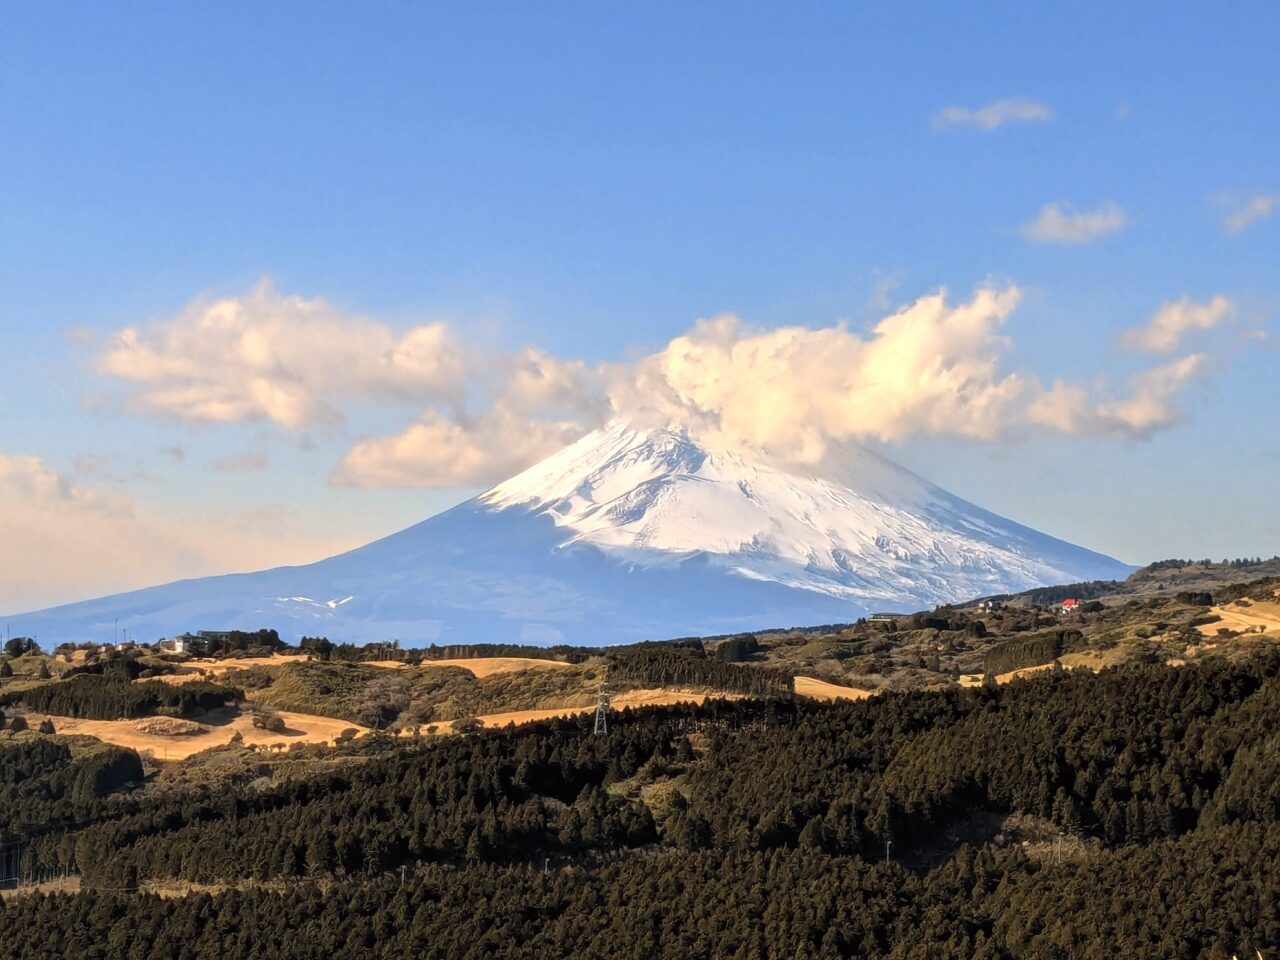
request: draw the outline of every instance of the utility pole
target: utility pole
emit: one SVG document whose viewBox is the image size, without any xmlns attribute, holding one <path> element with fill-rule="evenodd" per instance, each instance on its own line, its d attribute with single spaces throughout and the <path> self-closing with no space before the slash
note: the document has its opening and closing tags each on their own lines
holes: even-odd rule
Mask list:
<svg viewBox="0 0 1280 960">
<path fill-rule="evenodd" d="M 891 862 L 891 858 L 890 849 L 892 844 L 892 840 L 886 839 L 885 844 L 885 862 L 887 863 Z"/>
</svg>

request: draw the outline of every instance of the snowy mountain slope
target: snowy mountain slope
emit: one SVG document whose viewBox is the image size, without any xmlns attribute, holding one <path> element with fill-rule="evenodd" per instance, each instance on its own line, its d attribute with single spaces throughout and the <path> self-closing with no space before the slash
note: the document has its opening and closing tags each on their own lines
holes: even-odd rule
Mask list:
<svg viewBox="0 0 1280 960">
<path fill-rule="evenodd" d="M 466 503 L 364 547 L 310 565 L 184 581 L 10 618 L 12 629 L 51 640 L 109 639 L 116 620 L 142 641 L 183 630 L 276 627 L 284 637 L 318 633 L 353 641 L 396 638 L 406 643 L 494 641 L 601 643 L 850 620 L 879 609 L 911 610 L 984 594 L 1015 591 L 1037 585 L 1126 576 L 1132 569 L 1110 558 L 1054 539 L 968 504 L 867 450 L 849 449 L 831 480 L 784 468 L 764 458 L 697 441 L 680 428 L 641 430 L 618 421 Z"/>
<path fill-rule="evenodd" d="M 564 547 L 585 543 L 639 568 L 670 567 L 693 553 L 706 552 L 716 565 L 748 578 L 776 582 L 836 597 L 920 605 L 1077 579 L 1081 570 L 1103 567 L 1111 576 L 1124 576 L 1128 568 L 1096 553 L 1078 548 L 995 516 L 953 496 L 867 450 L 850 448 L 840 465 L 840 483 L 779 468 L 763 459 L 694 442 L 683 429 L 640 431 L 616 422 L 482 495 L 479 502 L 498 509 L 524 509 L 548 516 L 564 533 Z"/>
</svg>

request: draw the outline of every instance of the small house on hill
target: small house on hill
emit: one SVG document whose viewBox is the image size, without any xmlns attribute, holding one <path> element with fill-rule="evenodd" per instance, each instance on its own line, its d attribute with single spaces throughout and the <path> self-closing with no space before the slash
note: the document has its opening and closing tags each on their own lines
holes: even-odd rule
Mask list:
<svg viewBox="0 0 1280 960">
<path fill-rule="evenodd" d="M 1067 598 L 1062 601 L 1061 608 L 1061 613 L 1070 613 L 1078 611 L 1083 605 L 1083 601 L 1077 598 Z"/>
<path fill-rule="evenodd" d="M 185 654 L 191 652 L 193 642 L 199 639 L 199 638 L 189 633 L 185 633 L 171 638 L 163 642 L 163 646 L 170 652 L 177 654 Z"/>
</svg>

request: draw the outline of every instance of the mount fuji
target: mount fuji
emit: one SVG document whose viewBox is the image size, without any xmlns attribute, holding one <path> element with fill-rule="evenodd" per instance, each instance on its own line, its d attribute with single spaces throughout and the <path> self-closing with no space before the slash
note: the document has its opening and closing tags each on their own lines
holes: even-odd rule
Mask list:
<svg viewBox="0 0 1280 960">
<path fill-rule="evenodd" d="M 490 642 L 602 644 L 830 622 L 848 622 L 874 611 L 905 611 L 1041 585 L 1126 577 L 1133 567 L 1035 531 L 961 500 L 863 447 L 847 448 L 825 468 L 828 479 L 779 464 L 764 455 L 702 441 L 678 426 L 643 429 L 617 420 L 473 499 L 383 539 L 309 565 L 182 581 L 11 617 L 13 630 L 54 642 L 110 637 L 115 620 L 142 641 L 193 629 L 277 628 L 283 638 L 317 634 L 350 641 L 400 639 L 404 644 Z"/>
</svg>

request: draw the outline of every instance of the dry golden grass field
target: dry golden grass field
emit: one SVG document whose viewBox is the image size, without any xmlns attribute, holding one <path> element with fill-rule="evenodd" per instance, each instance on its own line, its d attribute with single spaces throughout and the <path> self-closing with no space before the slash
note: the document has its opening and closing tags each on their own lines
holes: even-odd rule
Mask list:
<svg viewBox="0 0 1280 960">
<path fill-rule="evenodd" d="M 613 708 L 669 705 L 686 702 L 700 704 L 709 698 L 709 694 L 665 688 L 631 690 L 614 696 L 610 700 Z M 520 725 L 533 722 L 594 712 L 597 707 L 589 705 L 505 712 L 482 715 L 475 718 L 483 723 L 486 728 L 500 728 L 510 724 Z M 423 727 L 423 731 L 435 734 L 452 732 L 453 720 L 434 723 Z M 725 693 L 717 695 L 720 699 L 739 699 L 741 695 Z"/>
<path fill-rule="evenodd" d="M 1255 632 L 1270 633 L 1280 633 L 1280 602 L 1238 601 L 1232 603 L 1211 608 L 1210 613 L 1219 616 L 1221 620 L 1198 626 L 1199 633 L 1207 637 L 1216 637 L 1218 629 L 1226 629 L 1243 633 Z"/>
<path fill-rule="evenodd" d="M 795 694 L 813 699 L 828 701 L 846 699 L 857 700 L 867 698 L 874 695 L 874 691 L 839 685 L 816 678 L 804 676 L 795 676 Z"/>
<path fill-rule="evenodd" d="M 151 751 L 156 760 L 181 760 L 208 748 L 229 743 L 236 732 L 241 734 L 244 744 L 273 747 L 286 747 L 294 743 L 332 742 L 343 730 L 354 729 L 361 734 L 368 732 L 368 728 L 343 720 L 286 711 L 278 711 L 286 726 L 286 732 L 281 734 L 254 727 L 250 710 L 230 710 L 229 722 L 216 724 L 194 723 L 184 729 L 198 728 L 198 732 L 169 734 L 153 732 L 162 728 L 156 717 L 103 721 L 50 716 L 58 734 L 92 736 L 105 742 L 141 751 Z M 41 714 L 30 714 L 27 720 L 34 726 L 46 717 Z"/>
<path fill-rule="evenodd" d="M 482 679 L 496 674 L 515 672 L 531 669 L 561 669 L 570 667 L 570 664 L 559 661 L 532 658 L 510 657 L 492 657 L 490 658 L 468 658 L 424 660 L 420 663 L 423 668 L 436 667 L 458 667 L 468 670 L 475 676 Z M 376 662 L 371 665 L 383 665 Z"/>
</svg>

